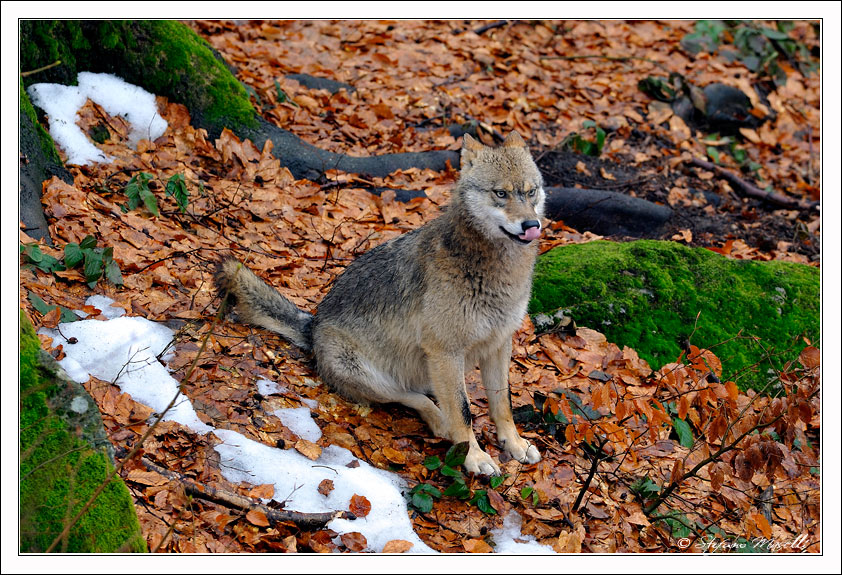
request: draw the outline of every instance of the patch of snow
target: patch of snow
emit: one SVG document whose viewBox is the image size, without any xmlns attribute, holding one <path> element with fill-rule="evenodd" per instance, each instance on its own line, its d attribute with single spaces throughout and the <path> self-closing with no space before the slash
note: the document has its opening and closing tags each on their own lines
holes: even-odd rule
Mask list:
<svg viewBox="0 0 842 575">
<path fill-rule="evenodd" d="M 522 518 L 516 511 L 512 510 L 504 517 L 502 528 L 491 531 L 492 538 L 495 544 L 494 548 L 496 553 L 505 554 L 556 554 L 552 548 L 537 542 L 533 536 L 529 535 L 523 535 L 521 532 Z"/>
<path fill-rule="evenodd" d="M 101 314 L 106 318 L 111 319 L 125 315 L 125 310 L 118 306 L 112 306 L 114 301 L 105 296 L 96 294 L 87 298 L 85 305 L 94 307 L 100 310 Z M 86 318 L 89 314 L 81 310 L 74 310 L 74 313 L 81 318 Z"/>
<path fill-rule="evenodd" d="M 315 443 L 322 435 L 321 430 L 313 419 L 309 407 L 300 407 L 298 408 L 287 408 L 274 411 L 274 414 L 280 419 L 284 426 L 288 428 L 299 437 Z"/>
<path fill-rule="evenodd" d="M 76 123 L 78 111 L 88 99 L 96 103 L 112 116 L 123 116 L 130 124 L 129 142 L 134 148 L 141 139 L 154 140 L 164 134 L 168 123 L 159 115 L 154 95 L 111 74 L 96 74 L 88 72 L 79 72 L 77 86 L 42 83 L 31 85 L 27 90 L 33 104 L 44 110 L 49 120 L 49 131 L 56 144 L 66 152 L 68 164 L 83 165 L 94 162 L 109 162 L 114 160 L 98 149 Z"/>
<path fill-rule="evenodd" d="M 164 326 L 139 317 L 118 317 L 107 321 L 85 320 L 61 324 L 60 331 L 42 328 L 39 332 L 48 335 L 57 344 L 62 344 L 66 356 L 59 363 L 76 382 L 85 383 L 91 375 L 101 380 L 115 382 L 124 392 L 158 412 L 162 412 L 179 391 L 179 385 L 164 365 L 159 362 L 157 356 L 167 350 L 174 335 L 172 330 Z M 213 429 L 200 420 L 188 399 L 181 396 L 163 419 L 176 421 L 199 433 L 204 433 Z M 68 338 L 76 338 L 77 342 L 73 344 L 69 343 Z"/>
<path fill-rule="evenodd" d="M 258 392 L 264 397 L 275 394 L 280 394 L 288 390 L 286 387 L 273 381 L 263 378 L 256 381 Z"/>
<path fill-rule="evenodd" d="M 327 446 L 317 461 L 312 461 L 293 450 L 280 450 L 249 439 L 234 431 L 217 429 L 213 432 L 225 442 L 215 447 L 221 456 L 220 463 L 222 474 L 227 480 L 236 483 L 244 481 L 254 484 L 272 484 L 276 487 L 273 499 L 285 502 L 285 508 L 307 513 L 314 513 L 348 509 L 353 495 L 365 496 L 371 504 L 369 515 L 352 520 L 335 519 L 326 526 L 338 533 L 360 532 L 365 536 L 370 550 L 380 552 L 388 541 L 398 538 L 413 543 L 412 552 L 433 553 L 413 531 L 402 490 L 405 486 L 397 475 L 377 469 L 362 461 L 354 469 L 346 466 L 356 459 L 349 450 L 336 446 Z M 332 480 L 335 488 L 326 496 L 318 492 L 318 486 L 324 478 Z"/>
</svg>

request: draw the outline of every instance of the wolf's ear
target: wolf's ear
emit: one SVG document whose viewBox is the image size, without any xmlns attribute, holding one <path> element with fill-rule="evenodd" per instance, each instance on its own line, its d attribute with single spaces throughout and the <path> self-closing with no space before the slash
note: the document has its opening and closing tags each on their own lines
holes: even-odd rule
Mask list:
<svg viewBox="0 0 842 575">
<path fill-rule="evenodd" d="M 460 159 L 461 167 L 462 169 L 469 167 L 476 157 L 478 151 L 484 148 L 483 144 L 474 139 L 471 135 L 467 133 L 463 135 L 463 142 Z"/>
<path fill-rule="evenodd" d="M 526 147 L 526 144 L 518 132 L 512 130 L 505 139 L 501 146 L 505 147 Z"/>
</svg>

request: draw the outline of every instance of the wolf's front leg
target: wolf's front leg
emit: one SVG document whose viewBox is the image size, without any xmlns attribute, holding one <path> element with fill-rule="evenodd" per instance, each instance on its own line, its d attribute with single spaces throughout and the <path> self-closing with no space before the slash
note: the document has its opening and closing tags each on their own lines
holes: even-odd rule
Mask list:
<svg viewBox="0 0 842 575">
<path fill-rule="evenodd" d="M 433 390 L 440 407 L 445 425 L 449 428 L 449 438 L 455 443 L 468 442 L 469 448 L 464 464 L 466 470 L 472 473 L 488 475 L 500 475 L 500 469 L 491 457 L 480 448 L 473 432 L 470 408 L 465 386 L 464 373 L 465 360 L 462 355 L 447 352 L 427 350 L 428 364 Z"/>
<path fill-rule="evenodd" d="M 495 348 L 489 349 L 487 354 L 479 358 L 482 378 L 488 399 L 490 414 L 497 428 L 497 436 L 504 449 L 516 460 L 522 463 L 536 463 L 542 458 L 536 447 L 519 435 L 513 420 L 508 375 L 512 349 L 511 338 L 506 338 L 504 342 Z"/>
</svg>

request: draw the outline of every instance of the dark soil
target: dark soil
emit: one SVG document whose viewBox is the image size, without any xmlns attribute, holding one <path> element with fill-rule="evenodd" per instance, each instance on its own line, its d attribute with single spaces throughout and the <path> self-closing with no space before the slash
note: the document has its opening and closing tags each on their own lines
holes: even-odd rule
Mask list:
<svg viewBox="0 0 842 575">
<path fill-rule="evenodd" d="M 555 149 L 536 154 L 537 162 L 544 176 L 546 185 L 613 191 L 648 200 L 657 204 L 669 205 L 668 196 L 672 187 L 680 187 L 690 190 L 695 205 L 685 205 L 680 202 L 672 206 L 674 213 L 672 219 L 659 229 L 647 232 L 638 237 L 653 239 L 670 239 L 681 230 L 689 230 L 693 233 L 689 245 L 708 247 L 719 247 L 730 239 L 742 239 L 748 246 L 767 253 L 785 251 L 801 254 L 813 261 L 818 261 L 820 249 L 819 237 L 809 231 L 807 224 L 819 217 L 817 211 L 786 210 L 759 200 L 740 197 L 737 192 L 721 194 L 719 177 L 700 179 L 700 170 L 696 167 L 680 165 L 669 171 L 665 159 L 650 160 L 635 166 L 630 157 L 613 159 L 587 156 L 563 149 Z M 587 169 L 587 173 L 576 168 L 580 161 Z M 603 178 L 602 170 L 613 176 L 614 180 Z M 740 174 L 741 178 L 751 181 L 750 175 Z M 628 238 L 610 236 L 610 239 L 620 240 Z M 785 246 L 778 242 L 791 244 Z"/>
</svg>

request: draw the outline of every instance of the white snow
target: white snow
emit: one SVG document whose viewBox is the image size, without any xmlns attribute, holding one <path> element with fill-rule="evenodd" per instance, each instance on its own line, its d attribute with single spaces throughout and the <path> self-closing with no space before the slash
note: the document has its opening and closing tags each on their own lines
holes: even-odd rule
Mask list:
<svg viewBox="0 0 842 575">
<path fill-rule="evenodd" d="M 274 499 L 285 504 L 285 508 L 306 513 L 349 509 L 352 495 L 364 496 L 372 504 L 369 514 L 354 520 L 335 519 L 326 526 L 338 533 L 361 532 L 365 537 L 370 551 L 380 552 L 388 541 L 397 539 L 411 542 L 413 553 L 434 553 L 414 532 L 403 494 L 407 486 L 398 475 L 376 468 L 356 458 L 349 450 L 333 445 L 325 447 L 316 462 L 308 459 L 293 449 L 283 450 L 254 441 L 233 430 L 218 429 L 201 422 L 188 398 L 182 395 L 165 417 L 180 423 L 198 433 L 212 432 L 223 442 L 214 448 L 221 455 L 220 468 L 224 477 L 234 483 L 245 481 L 255 485 L 270 484 L 275 486 Z M 86 382 L 90 374 L 104 381 L 113 381 L 136 400 L 161 413 L 179 391 L 178 384 L 158 358 L 165 360 L 174 334 L 169 328 L 139 317 L 115 317 L 106 321 L 84 320 L 61 324 L 57 330 L 43 329 L 38 331 L 52 337 L 55 344 L 62 344 L 66 356 L 60 363 L 75 381 Z M 551 549 L 536 542 L 533 537 L 520 534 L 521 518 L 515 511 L 504 518 L 503 528 L 491 532 L 498 553 L 529 554 L 553 553 Z M 304 439 L 316 442 L 322 435 L 308 407 L 277 409 L 276 414 L 287 427 Z M 256 383 L 261 394 L 266 395 L 287 389 L 263 378 Z M 103 296 L 93 296 L 85 302 L 105 312 L 113 302 Z M 326 496 L 318 492 L 318 485 L 325 479 L 333 480 L 334 489 Z M 71 345 L 66 338 L 76 338 L 77 343 Z M 348 467 L 354 460 L 359 464 L 354 467 Z"/>
<path fill-rule="evenodd" d="M 257 380 L 256 384 L 257 384 L 258 393 L 265 397 L 275 394 L 280 394 L 287 390 L 286 387 L 273 381 L 263 378 Z"/>
<path fill-rule="evenodd" d="M 346 465 L 356 459 L 349 450 L 336 446 L 330 446 L 324 449 L 318 460 L 312 461 L 293 450 L 281 450 L 253 441 L 233 431 L 217 429 L 213 432 L 225 442 L 214 449 L 221 454 L 220 467 L 224 478 L 233 482 L 247 481 L 253 484 L 273 484 L 275 488 L 274 500 L 285 501 L 285 509 L 311 513 L 348 509 L 353 495 L 364 496 L 371 504 L 369 515 L 352 520 L 335 519 L 326 526 L 338 533 L 360 532 L 365 536 L 369 550 L 380 551 L 387 542 L 394 539 L 402 539 L 414 544 L 411 552 L 433 553 L 413 531 L 402 492 L 404 485 L 399 476 L 374 468 L 362 460 L 356 468 L 350 468 Z M 318 486 L 324 478 L 332 480 L 335 487 L 326 497 L 318 492 Z"/>
<path fill-rule="evenodd" d="M 522 518 L 516 511 L 512 510 L 505 516 L 502 528 L 491 531 L 492 537 L 495 544 L 495 552 L 501 554 L 554 554 L 555 552 L 551 547 L 538 543 L 533 536 L 521 534 Z"/>
<path fill-rule="evenodd" d="M 100 310 L 101 314 L 106 318 L 111 319 L 125 315 L 125 310 L 118 306 L 112 306 L 113 300 L 101 295 L 96 294 L 87 298 L 85 305 L 94 307 Z M 81 310 L 74 310 L 74 313 L 81 318 L 86 318 L 89 314 Z"/>
<path fill-rule="evenodd" d="M 60 324 L 60 331 L 42 328 L 39 332 L 52 337 L 55 344 L 62 344 L 66 357 L 59 362 L 74 380 L 81 383 L 87 381 L 90 375 L 102 380 L 116 383 L 122 391 L 161 414 L 179 390 L 178 382 L 172 378 L 167 369 L 156 357 L 169 349 L 174 333 L 167 327 L 139 317 L 118 317 L 107 321 L 85 320 Z M 181 396 L 163 419 L 176 421 L 199 433 L 204 433 L 213 429 L 201 421 L 187 398 Z M 76 343 L 69 343 L 69 338 L 76 338 Z"/>
<path fill-rule="evenodd" d="M 313 419 L 309 407 L 300 407 L 298 408 L 287 408 L 274 411 L 274 414 L 280 419 L 284 426 L 288 428 L 299 437 L 315 443 L 322 435 L 321 430 Z"/>
<path fill-rule="evenodd" d="M 96 162 L 111 162 L 111 158 L 98 149 L 76 123 L 78 111 L 88 99 L 96 103 L 112 116 L 123 116 L 131 125 L 129 144 L 134 148 L 141 139 L 155 140 L 165 132 L 168 124 L 158 113 L 154 95 L 111 74 L 96 74 L 88 72 L 79 72 L 77 86 L 41 83 L 30 86 L 27 90 L 33 104 L 44 110 L 49 118 L 49 131 L 55 142 L 67 153 L 67 163 L 81 165 Z"/>
</svg>

